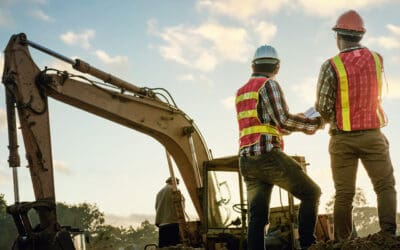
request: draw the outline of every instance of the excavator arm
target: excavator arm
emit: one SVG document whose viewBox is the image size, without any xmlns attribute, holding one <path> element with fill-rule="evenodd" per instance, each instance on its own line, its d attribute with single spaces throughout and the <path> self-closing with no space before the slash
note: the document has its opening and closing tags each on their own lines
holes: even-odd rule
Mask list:
<svg viewBox="0 0 400 250">
<path fill-rule="evenodd" d="M 31 206 L 37 210 L 40 222 L 40 230 L 58 231 L 59 226 L 56 219 L 53 165 L 49 119 L 48 97 L 50 97 L 150 136 L 160 142 L 173 157 L 201 221 L 204 221 L 203 214 L 202 199 L 200 191 L 203 185 L 201 176 L 204 161 L 212 160 L 209 151 L 202 137 L 193 120 L 177 107 L 172 100 L 167 101 L 166 95 L 147 88 L 140 88 L 93 67 L 80 59 L 72 60 L 54 52 L 28 40 L 24 33 L 12 36 L 5 50 L 5 59 L 3 77 L 3 82 L 6 89 L 9 123 L 13 121 L 12 110 L 16 107 L 18 114 L 36 201 L 34 205 L 17 202 L 9 211 L 13 215 L 20 233 L 34 230 L 25 228 L 25 217 L 20 220 L 17 210 L 23 210 Z M 46 68 L 42 70 L 34 62 L 29 51 L 29 46 L 56 57 L 72 65 L 74 69 L 102 80 L 101 84 L 85 77 L 79 76 L 73 76 L 67 72 Z M 212 220 L 218 223 L 221 219 L 217 209 L 218 205 L 215 198 L 207 202 Z M 209 187 L 208 197 L 215 197 L 215 188 Z M 10 143 L 10 152 L 17 147 L 15 140 Z M 10 167 L 12 159 L 16 158 L 15 149 L 10 157 Z M 15 130 L 10 132 L 10 138 L 14 138 Z"/>
</svg>

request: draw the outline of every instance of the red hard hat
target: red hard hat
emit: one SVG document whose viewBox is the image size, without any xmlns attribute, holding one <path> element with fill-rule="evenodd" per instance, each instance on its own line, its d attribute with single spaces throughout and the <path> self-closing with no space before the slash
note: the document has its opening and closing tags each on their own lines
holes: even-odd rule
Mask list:
<svg viewBox="0 0 400 250">
<path fill-rule="evenodd" d="M 353 31 L 359 33 L 365 33 L 366 29 L 364 27 L 364 23 L 361 17 L 357 12 L 353 10 L 349 10 L 341 15 L 338 19 L 335 26 L 332 29 L 336 31 L 341 30 Z"/>
</svg>

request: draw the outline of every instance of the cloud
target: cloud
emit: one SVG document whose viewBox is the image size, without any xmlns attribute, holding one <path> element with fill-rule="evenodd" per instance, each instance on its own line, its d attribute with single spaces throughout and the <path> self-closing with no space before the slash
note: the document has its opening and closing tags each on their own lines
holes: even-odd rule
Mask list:
<svg viewBox="0 0 400 250">
<path fill-rule="evenodd" d="M 375 44 L 387 49 L 395 49 L 400 48 L 400 42 L 399 38 L 397 38 L 389 36 L 380 36 L 378 37 L 372 37 L 368 39 L 366 39 L 365 44 L 367 44 L 370 46 Z"/>
<path fill-rule="evenodd" d="M 331 1 L 329 0 L 297 0 L 297 4 L 308 14 L 320 16 L 324 17 L 328 17 L 337 16 L 338 12 L 343 11 L 349 9 L 357 9 L 357 10 L 374 7 L 374 6 L 378 6 L 384 3 L 391 2 L 396 2 L 393 0 L 352 0 L 354 1 L 342 0 Z"/>
<path fill-rule="evenodd" d="M 304 80 L 299 82 L 299 84 L 294 85 L 291 90 L 293 91 L 293 93 L 303 100 L 306 104 L 313 105 L 315 102 L 316 88 L 317 78 L 315 77 L 309 77 L 304 79 Z"/>
<path fill-rule="evenodd" d="M 258 14 L 275 13 L 279 11 L 285 4 L 290 2 L 287 0 L 271 0 L 267 1 L 251 0 L 241 1 L 243 0 L 221 0 L 217 1 L 207 0 L 200 0 L 197 4 L 197 8 L 201 10 L 205 9 L 206 10 L 214 14 L 227 16 L 236 19 L 245 20 L 249 18 L 257 16 Z"/>
<path fill-rule="evenodd" d="M 277 14 L 281 9 L 298 8 L 303 9 L 306 13 L 323 17 L 330 17 L 337 16 L 338 12 L 348 9 L 362 9 L 371 8 L 386 3 L 395 3 L 397 0 L 352 0 L 354 1 L 340 0 L 333 1 L 327 0 L 271 0 L 267 1 L 251 0 L 244 1 L 240 0 L 221 0 L 217 1 L 207 0 L 199 0 L 196 7 L 200 10 L 205 10 L 215 15 L 219 15 L 231 17 L 231 18 L 241 20 L 247 20 L 250 18 L 255 18 L 260 15 Z"/>
<path fill-rule="evenodd" d="M 3 53 L 0 52 L 0 74 L 2 75 L 3 74 L 4 64 L 4 60 Z"/>
<path fill-rule="evenodd" d="M 8 13 L 4 9 L 0 9 L 0 27 L 8 27 L 12 25 L 13 24 L 13 20 Z"/>
<path fill-rule="evenodd" d="M 222 100 L 221 101 L 221 102 L 226 109 L 230 110 L 234 110 L 235 108 L 235 96 L 230 96 Z"/>
<path fill-rule="evenodd" d="M 43 21 L 52 21 L 52 18 L 43 12 L 42 10 L 38 9 L 36 10 L 32 10 L 30 13 L 32 17 L 33 15 L 33 17 Z"/>
<path fill-rule="evenodd" d="M 183 81 L 194 81 L 194 76 L 191 74 L 184 74 L 186 75 L 182 75 L 178 77 L 178 80 Z"/>
<path fill-rule="evenodd" d="M 47 4 L 48 0 L 27 0 L 32 3 L 43 4 Z"/>
<path fill-rule="evenodd" d="M 384 80 L 383 85 L 383 89 L 382 93 L 383 99 L 387 98 L 392 99 L 400 99 L 400 78 L 396 77 L 388 77 L 388 79 Z"/>
<path fill-rule="evenodd" d="M 386 26 L 387 28 L 392 34 L 400 36 L 400 26 L 398 26 L 391 24 L 389 24 Z"/>
<path fill-rule="evenodd" d="M 73 74 L 82 74 L 82 73 L 74 69 L 73 69 L 72 65 L 63 61 L 59 60 L 56 60 L 51 63 L 50 64 L 50 68 L 53 68 L 62 71 L 66 71 Z"/>
<path fill-rule="evenodd" d="M 212 71 L 220 63 L 224 61 L 237 61 L 241 62 L 247 59 L 251 47 L 248 41 L 248 36 L 246 30 L 242 28 L 230 27 L 223 26 L 217 23 L 209 22 L 202 24 L 197 27 L 189 27 L 182 25 L 164 28 L 162 31 L 158 31 L 155 26 L 157 23 L 153 20 L 148 23 L 148 31 L 153 34 L 158 36 L 167 44 L 159 46 L 159 51 L 164 58 L 202 71 Z"/>
<path fill-rule="evenodd" d="M 2 171 L 0 171 L 0 186 L 6 184 L 8 184 L 10 181 L 8 176 Z"/>
<path fill-rule="evenodd" d="M 2 131 L 7 128 L 7 118 L 6 111 L 2 109 L 0 109 L 0 131 Z"/>
<path fill-rule="evenodd" d="M 375 45 L 375 44 L 387 49 L 396 49 L 400 48 L 400 27 L 392 24 L 387 24 L 386 27 L 389 32 L 389 34 L 385 36 L 373 37 L 366 39 L 365 43 L 369 45 Z"/>
<path fill-rule="evenodd" d="M 109 64 L 122 64 L 127 62 L 128 60 L 129 59 L 125 56 L 116 56 L 112 57 L 108 55 L 105 51 L 100 50 L 96 50 L 95 55 L 96 53 L 97 58 L 104 63 Z"/>
<path fill-rule="evenodd" d="M 254 27 L 253 29 L 256 34 L 259 34 L 258 44 L 265 44 L 269 42 L 276 35 L 277 29 L 276 25 L 273 24 L 268 22 L 260 21 L 262 22 L 258 22 L 254 23 Z"/>
<path fill-rule="evenodd" d="M 71 170 L 67 164 L 63 162 L 55 161 L 54 162 L 54 167 L 55 171 L 59 172 L 66 175 L 71 175 L 73 174 Z"/>
<path fill-rule="evenodd" d="M 89 49 L 91 46 L 89 41 L 90 39 L 95 37 L 95 31 L 90 29 L 88 30 L 86 30 L 79 34 L 80 33 L 75 33 L 71 31 L 69 31 L 61 35 L 60 34 L 60 39 L 64 42 L 69 45 L 78 45 L 86 49 Z"/>
</svg>

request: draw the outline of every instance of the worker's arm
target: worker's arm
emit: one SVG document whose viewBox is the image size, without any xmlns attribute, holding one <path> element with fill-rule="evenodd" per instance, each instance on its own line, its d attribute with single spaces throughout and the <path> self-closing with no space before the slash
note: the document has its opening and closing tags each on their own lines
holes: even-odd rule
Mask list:
<svg viewBox="0 0 400 250">
<path fill-rule="evenodd" d="M 303 132 L 307 134 L 312 134 L 318 129 L 322 126 L 322 122 L 321 118 L 308 118 L 303 115 L 297 114 L 290 114 L 289 109 L 287 104 L 282 90 L 277 82 L 273 80 L 269 80 L 265 85 L 265 87 L 260 90 L 260 94 L 263 98 L 265 107 L 269 115 L 273 121 L 277 126 L 281 128 L 283 134 L 288 134 L 291 132 L 298 131 Z"/>
<path fill-rule="evenodd" d="M 335 104 L 337 87 L 337 83 L 336 74 L 332 65 L 328 59 L 321 67 L 319 76 L 318 80 L 317 91 L 317 98 L 315 106 L 316 110 L 320 113 L 323 119 L 328 122 L 331 123 L 335 121 Z"/>
</svg>

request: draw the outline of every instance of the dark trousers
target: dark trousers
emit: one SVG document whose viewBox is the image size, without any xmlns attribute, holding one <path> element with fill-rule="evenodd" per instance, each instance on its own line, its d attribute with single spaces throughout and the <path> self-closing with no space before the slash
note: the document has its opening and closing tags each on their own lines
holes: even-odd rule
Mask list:
<svg viewBox="0 0 400 250">
<path fill-rule="evenodd" d="M 386 137 L 378 130 L 372 130 L 350 132 L 333 135 L 330 140 L 329 149 L 331 160 L 331 166 L 334 183 L 336 191 L 334 207 L 334 235 L 336 240 L 346 240 L 352 234 L 352 205 L 356 187 L 356 179 L 358 163 L 360 159 L 372 183 L 375 192 L 377 196 L 377 203 L 379 222 L 382 231 L 395 235 L 396 229 L 396 220 L 397 202 L 393 169 L 389 153 L 389 144 Z"/>
<path fill-rule="evenodd" d="M 303 171 L 297 162 L 279 150 L 275 150 L 258 156 L 244 156 L 240 157 L 240 169 L 247 187 L 248 211 L 249 215 L 248 236 L 248 250 L 265 250 L 264 239 L 265 234 L 264 229 L 269 222 L 269 210 L 271 194 L 273 186 L 276 185 L 288 191 L 301 201 L 299 211 L 299 229 L 300 243 L 302 247 L 307 247 L 315 242 L 315 228 L 321 191 L 318 185 L 309 177 Z"/>
<path fill-rule="evenodd" d="M 171 224 L 161 225 L 159 228 L 159 248 L 163 247 L 174 246 L 181 243 L 180 237 L 179 234 L 179 224 L 177 223 L 173 223 Z"/>
</svg>

